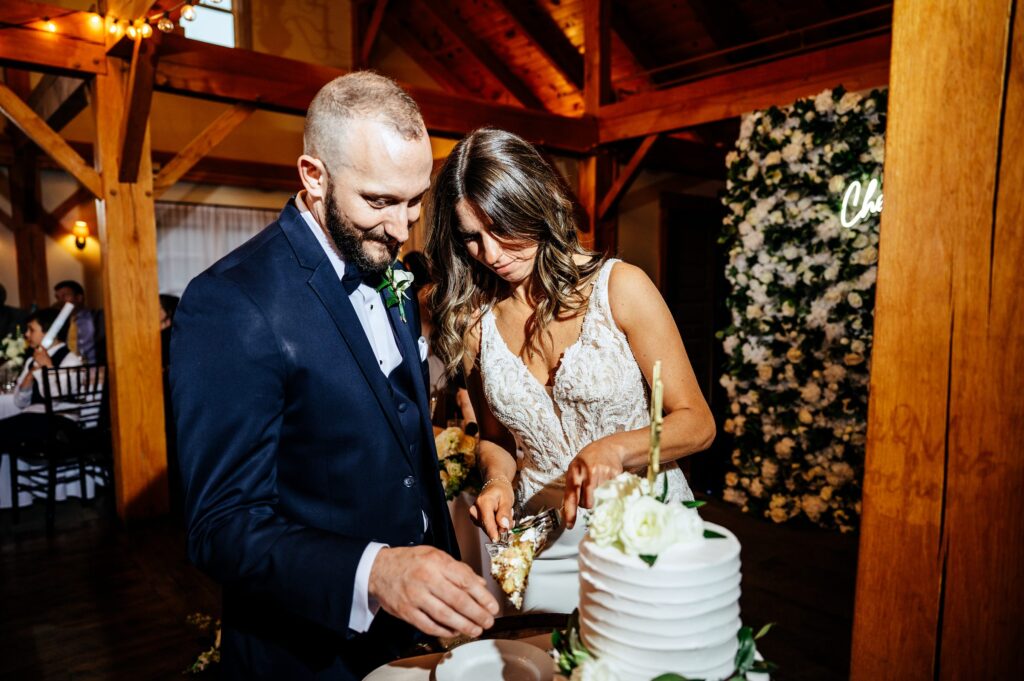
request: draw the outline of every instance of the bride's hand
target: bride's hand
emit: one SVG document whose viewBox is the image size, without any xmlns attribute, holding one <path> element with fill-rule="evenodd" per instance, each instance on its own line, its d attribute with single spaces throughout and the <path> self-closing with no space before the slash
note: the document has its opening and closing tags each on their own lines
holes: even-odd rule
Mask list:
<svg viewBox="0 0 1024 681">
<path fill-rule="evenodd" d="M 497 541 L 501 531 L 512 527 L 512 505 L 514 501 L 514 494 L 511 482 L 503 476 L 499 476 L 486 481 L 482 490 L 477 497 L 475 505 L 469 509 L 470 514 L 476 524 L 484 529 L 491 541 Z"/>
<path fill-rule="evenodd" d="M 598 486 L 623 472 L 622 456 L 618 451 L 607 443 L 598 440 L 583 448 L 570 464 L 565 475 L 566 484 L 563 501 L 563 516 L 566 528 L 574 527 L 577 516 L 578 507 L 591 508 L 594 500 L 594 491 Z"/>
</svg>

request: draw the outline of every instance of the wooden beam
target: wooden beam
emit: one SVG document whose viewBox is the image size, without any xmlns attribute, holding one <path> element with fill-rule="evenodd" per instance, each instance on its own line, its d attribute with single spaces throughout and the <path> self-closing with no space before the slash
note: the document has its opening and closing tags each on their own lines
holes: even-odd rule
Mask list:
<svg viewBox="0 0 1024 681">
<path fill-rule="evenodd" d="M 154 191 L 159 195 L 172 186 L 199 160 L 220 143 L 241 124 L 251 116 L 255 109 L 251 104 L 237 104 L 213 121 L 172 160 L 162 167 L 154 182 Z"/>
<path fill-rule="evenodd" d="M 0 64 L 7 66 L 21 66 L 58 73 L 92 74 L 104 72 L 106 68 L 103 24 L 90 21 L 90 15 L 84 12 L 70 12 L 63 8 L 27 0 L 5 0 L 0 5 L 0 23 L 3 27 L 3 38 L 0 42 Z M 58 26 L 56 34 L 45 30 L 43 18 L 48 17 Z"/>
<path fill-rule="evenodd" d="M 30 143 L 16 143 L 14 147 L 13 160 L 9 173 L 11 212 L 14 236 L 20 306 L 27 307 L 34 305 L 44 308 L 51 303 L 46 258 L 46 237 L 39 223 L 39 180 L 35 160 L 39 150 Z M 14 135 L 20 135 L 19 131 L 14 131 Z"/>
<path fill-rule="evenodd" d="M 159 40 L 159 36 L 155 35 L 150 39 L 137 38 L 134 45 L 128 81 L 125 106 L 126 112 L 122 119 L 119 182 L 133 182 L 137 180 L 141 159 L 143 143 L 149 124 Z"/>
<path fill-rule="evenodd" d="M 434 19 L 439 24 L 507 90 L 523 105 L 530 108 L 545 110 L 545 104 L 493 51 L 484 41 L 479 38 L 470 29 L 458 12 L 458 8 L 447 0 L 421 0 L 421 4 Z"/>
<path fill-rule="evenodd" d="M 26 101 L 26 103 L 57 133 L 88 106 L 88 80 L 79 78 L 45 73 Z"/>
<path fill-rule="evenodd" d="M 601 201 L 597 213 L 598 219 L 604 219 L 629 188 L 639 172 L 648 153 L 659 138 L 658 133 L 644 138 L 624 168 L 615 179 L 610 189 Z"/>
<path fill-rule="evenodd" d="M 106 191 L 98 205 L 98 228 L 102 259 L 104 300 L 114 453 L 114 476 L 118 513 L 122 519 L 129 520 L 166 514 L 168 505 L 166 440 L 160 350 L 156 236 L 149 135 L 144 135 L 137 183 L 119 183 L 118 160 L 126 84 L 118 65 L 111 63 L 108 75 L 97 76 L 95 92 L 97 146 L 95 159 L 102 173 Z"/>
<path fill-rule="evenodd" d="M 942 12 L 920 3 L 895 3 L 892 40 L 892 64 L 878 266 L 860 547 L 856 590 L 851 677 L 853 681 L 884 678 L 910 681 L 1017 678 L 1024 628 L 1017 625 L 1024 603 L 1020 582 L 1024 561 L 1019 539 L 1024 536 L 1024 458 L 1019 453 L 1024 434 L 1024 302 L 1020 294 L 1020 265 L 1024 258 L 1024 86 L 1024 11 L 1014 0 L 981 0 L 944 5 Z M 936 130 L 942 130 L 942 144 L 935 144 Z M 998 499 L 997 509 L 983 502 Z"/>
<path fill-rule="evenodd" d="M 376 0 L 373 6 L 372 12 L 365 29 L 365 34 L 360 37 L 359 48 L 359 57 L 358 66 L 363 67 L 368 66 L 370 62 L 370 57 L 378 35 L 380 31 L 388 4 L 388 0 Z"/>
<path fill-rule="evenodd" d="M 29 138 L 97 197 L 102 196 L 102 185 L 99 175 L 85 163 L 60 135 L 55 132 L 12 90 L 5 84 L 0 84 L 0 111 Z"/>
<path fill-rule="evenodd" d="M 610 74 L 611 56 L 610 31 L 610 0 L 590 0 L 584 4 L 584 95 L 585 111 L 590 114 L 597 114 L 601 106 L 609 102 L 611 94 Z"/>
<path fill-rule="evenodd" d="M 476 97 L 475 93 L 467 83 L 449 68 L 437 55 L 426 48 L 412 31 L 408 29 L 396 15 L 404 13 L 392 10 L 384 20 L 383 31 L 414 61 L 434 80 L 448 93 L 469 97 Z M 402 3 L 405 10 L 409 7 L 411 3 Z"/>
<path fill-rule="evenodd" d="M 537 46 L 551 64 L 562 73 L 566 80 L 582 92 L 584 85 L 584 62 L 580 53 L 547 11 L 534 0 L 495 0 L 495 4 L 500 6 L 514 21 L 526 37 Z"/>
<path fill-rule="evenodd" d="M 339 69 L 287 59 L 236 48 L 229 48 L 188 40 L 176 35 L 164 35 L 156 79 L 156 90 L 182 95 L 229 102 L 248 102 L 260 109 L 303 115 L 316 92 L 327 82 L 345 73 Z M 424 88 L 405 87 L 421 108 L 428 130 L 436 134 L 463 135 L 483 125 L 491 125 L 514 132 L 535 143 L 577 154 L 592 148 L 596 141 L 596 118 L 590 117 L 574 118 L 512 106 L 499 105 Z"/>
<path fill-rule="evenodd" d="M 599 215 L 601 198 L 606 194 L 611 184 L 613 167 L 611 158 L 606 151 L 601 150 L 579 160 L 578 166 L 578 187 L 577 194 L 581 207 L 585 214 L 586 222 L 580 227 L 586 236 L 584 241 L 589 247 L 613 255 L 617 249 L 617 216 L 613 215 L 602 219 Z"/>
<path fill-rule="evenodd" d="M 842 83 L 850 91 L 882 86 L 888 83 L 890 36 L 880 36 L 819 50 L 664 90 L 643 93 L 622 102 L 601 107 L 599 114 L 599 139 L 601 144 L 661 132 L 665 132 L 738 116 L 742 113 L 790 102 Z"/>
<path fill-rule="evenodd" d="M 660 65 L 660 60 L 653 51 L 645 35 L 638 30 L 630 19 L 628 12 L 628 4 L 622 3 L 613 3 L 611 9 L 611 24 L 613 33 L 618 36 L 622 43 L 633 56 L 642 69 L 647 70 L 654 69 Z"/>
</svg>

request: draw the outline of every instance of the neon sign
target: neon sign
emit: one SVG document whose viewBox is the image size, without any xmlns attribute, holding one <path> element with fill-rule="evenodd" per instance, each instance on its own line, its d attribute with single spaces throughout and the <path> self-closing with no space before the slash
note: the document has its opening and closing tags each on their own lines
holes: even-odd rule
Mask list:
<svg viewBox="0 0 1024 681">
<path fill-rule="evenodd" d="M 862 185 L 859 180 L 853 181 L 847 189 L 843 197 L 840 214 L 840 220 L 842 225 L 847 228 L 852 227 L 865 218 L 870 214 L 877 214 L 881 212 L 883 205 L 883 195 L 880 189 L 879 179 L 871 179 L 861 199 Z M 857 212 L 851 218 L 847 218 L 850 208 L 857 208 Z M 877 197 L 874 196 L 877 190 Z"/>
</svg>

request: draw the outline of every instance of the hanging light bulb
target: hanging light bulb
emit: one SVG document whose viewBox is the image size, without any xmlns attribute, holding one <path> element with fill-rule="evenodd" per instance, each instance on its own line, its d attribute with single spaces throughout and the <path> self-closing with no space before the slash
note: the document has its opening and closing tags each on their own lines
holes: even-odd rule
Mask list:
<svg viewBox="0 0 1024 681">
<path fill-rule="evenodd" d="M 195 10 L 191 4 L 186 4 L 182 11 L 182 18 L 189 21 L 193 21 L 195 18 Z"/>
<path fill-rule="evenodd" d="M 157 28 L 164 33 L 168 33 L 174 30 L 175 26 L 174 22 L 170 18 L 166 12 L 157 22 Z"/>
<path fill-rule="evenodd" d="M 149 38 L 152 36 L 153 32 L 152 26 L 147 22 L 143 22 L 142 26 L 140 28 L 140 33 L 143 38 Z"/>
<path fill-rule="evenodd" d="M 44 17 L 44 29 L 49 32 L 53 33 L 57 33 L 57 27 L 55 23 L 47 17 Z"/>
<path fill-rule="evenodd" d="M 126 29 L 126 34 L 129 39 L 134 40 L 138 37 L 138 30 L 135 25 L 129 25 Z"/>
<path fill-rule="evenodd" d="M 95 13 L 91 13 L 89 17 L 89 23 L 91 27 L 95 29 L 99 29 L 103 24 L 103 20 L 100 15 Z"/>
<path fill-rule="evenodd" d="M 109 31 L 110 35 L 116 35 L 120 32 L 121 28 L 119 24 L 119 20 L 117 18 L 113 18 L 110 24 Z"/>
</svg>

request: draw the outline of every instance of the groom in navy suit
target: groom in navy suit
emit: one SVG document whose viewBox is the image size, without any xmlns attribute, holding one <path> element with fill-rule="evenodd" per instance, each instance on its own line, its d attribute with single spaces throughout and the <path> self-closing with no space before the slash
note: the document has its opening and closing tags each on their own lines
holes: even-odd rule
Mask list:
<svg viewBox="0 0 1024 681">
<path fill-rule="evenodd" d="M 403 300 L 405 315 L 376 289 L 418 218 L 432 168 L 431 147 L 417 105 L 393 81 L 373 73 L 359 72 L 335 79 L 319 92 L 308 111 L 298 166 L 304 190 L 285 206 L 278 220 L 191 282 L 176 312 L 172 342 L 171 383 L 186 504 L 190 558 L 224 586 L 222 674 L 229 679 L 357 679 L 408 648 L 419 632 L 434 636 L 477 635 L 492 624 L 498 607 L 481 579 L 460 561 L 438 473 L 426 393 L 425 342 L 419 335 L 415 301 Z"/>
</svg>

